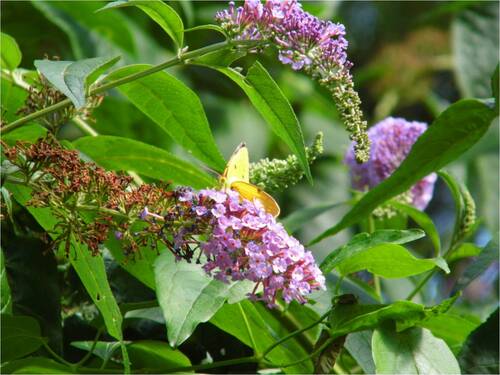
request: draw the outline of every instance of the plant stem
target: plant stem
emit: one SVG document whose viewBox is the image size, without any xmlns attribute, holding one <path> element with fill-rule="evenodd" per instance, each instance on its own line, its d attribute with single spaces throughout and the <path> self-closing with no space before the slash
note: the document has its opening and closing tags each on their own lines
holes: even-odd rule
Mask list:
<svg viewBox="0 0 500 375">
<path fill-rule="evenodd" d="M 436 268 L 435 268 L 426 275 L 417 285 L 414 289 L 408 296 L 406 299 L 406 300 L 411 301 L 413 298 L 425 285 L 435 274 L 436 272 Z"/>
<path fill-rule="evenodd" d="M 285 336 L 279 340 L 274 343 L 266 349 L 264 351 L 262 355 L 264 357 L 275 348 L 284 342 L 291 338 L 308 330 L 321 323 L 328 316 L 330 312 L 327 312 L 316 321 L 305 327 L 299 330 L 293 332 Z"/>
<path fill-rule="evenodd" d="M 332 343 L 335 339 L 333 337 L 329 339 L 322 345 L 317 349 L 307 356 L 301 359 L 290 363 L 279 365 L 277 366 L 281 368 L 294 366 L 304 362 L 314 357 L 318 354 L 320 353 Z"/>
<path fill-rule="evenodd" d="M 158 72 L 170 67 L 181 64 L 190 59 L 193 59 L 204 55 L 213 52 L 239 46 L 254 46 L 258 43 L 255 41 L 245 41 L 226 41 L 217 43 L 194 50 L 183 54 L 147 69 L 95 87 L 89 90 L 89 96 L 103 92 L 116 87 L 139 79 Z M 5 134 L 33 120 L 71 105 L 72 103 L 68 98 L 64 100 L 14 121 L 9 124 L 2 127 L 1 131 Z"/>
<path fill-rule="evenodd" d="M 375 292 L 378 297 L 378 298 L 382 303 L 382 296 L 380 279 L 378 275 L 373 274 L 373 277 Z M 375 223 L 374 218 L 372 214 L 370 214 L 367 220 L 367 229 L 370 234 L 374 233 L 375 229 Z"/>
<path fill-rule="evenodd" d="M 78 362 L 73 366 L 75 366 L 75 370 L 78 370 L 78 367 L 82 366 L 91 356 L 96 346 L 100 336 L 102 334 L 103 330 L 102 328 L 98 329 L 98 330 L 91 347 L 87 354 Z"/>
<path fill-rule="evenodd" d="M 256 356 L 260 357 L 256 343 L 246 315 L 240 302 L 238 305 L 246 327 L 252 346 L 256 355 Z"/>
</svg>

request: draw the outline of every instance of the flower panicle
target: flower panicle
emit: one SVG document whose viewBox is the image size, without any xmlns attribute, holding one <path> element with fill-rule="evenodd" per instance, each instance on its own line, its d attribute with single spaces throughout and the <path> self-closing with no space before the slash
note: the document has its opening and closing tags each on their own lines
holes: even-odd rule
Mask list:
<svg viewBox="0 0 500 375">
<path fill-rule="evenodd" d="M 160 186 L 145 184 L 138 187 L 133 185 L 130 177 L 106 171 L 92 163 L 80 161 L 77 151 L 64 149 L 51 137 L 33 144 L 19 143 L 11 147 L 2 143 L 5 156 L 17 169 L 15 178 L 22 177 L 34 191 L 30 204 L 49 208 L 58 220 L 56 231 L 58 235 L 53 244 L 56 248 L 63 244 L 69 254 L 72 239 L 87 246 L 93 255 L 97 255 L 102 244 L 112 236 L 121 242 L 126 254 L 140 254 L 140 248 L 147 247 L 159 251 L 160 247 L 166 248 L 174 254 L 177 260 L 201 263 L 207 273 L 224 282 L 246 280 L 254 281 L 256 289 L 261 285 L 264 293 L 258 297 L 252 292 L 251 298 L 265 301 L 270 306 L 275 306 L 279 294 L 287 302 L 294 300 L 305 304 L 307 295 L 314 290 L 324 288 L 325 280 L 312 255 L 275 220 L 258 201 L 251 202 L 241 198 L 237 192 L 207 189 L 197 192 L 187 187 L 180 187 L 172 190 L 168 184 Z M 96 214 L 88 216 L 89 211 Z"/>
<path fill-rule="evenodd" d="M 344 162 L 350 167 L 351 183 L 354 189 L 362 191 L 371 189 L 389 177 L 400 165 L 407 156 L 416 141 L 427 130 L 427 124 L 420 122 L 406 120 L 402 118 L 389 117 L 371 127 L 367 133 L 372 144 L 369 162 L 359 165 L 355 159 L 355 142 L 352 143 L 345 156 Z M 437 175 L 432 173 L 419 181 L 406 192 L 396 198 L 403 203 L 410 203 L 421 211 L 426 208 L 432 197 Z"/>
<path fill-rule="evenodd" d="M 357 163 L 362 163 L 368 161 L 370 144 L 366 131 L 367 125 L 361 110 L 361 101 L 355 89 L 350 71 L 352 64 L 347 58 L 347 51 L 348 44 L 344 25 L 320 19 L 303 10 L 300 3 L 295 0 L 267 0 L 264 4 L 259 0 L 246 0 L 242 7 L 235 7 L 234 3 L 230 1 L 228 9 L 218 12 L 214 18 L 233 40 L 255 40 L 275 46 L 278 51 L 278 58 L 284 64 L 290 65 L 294 70 L 302 70 L 330 91 L 352 140 L 356 142 L 355 154 Z"/>
</svg>

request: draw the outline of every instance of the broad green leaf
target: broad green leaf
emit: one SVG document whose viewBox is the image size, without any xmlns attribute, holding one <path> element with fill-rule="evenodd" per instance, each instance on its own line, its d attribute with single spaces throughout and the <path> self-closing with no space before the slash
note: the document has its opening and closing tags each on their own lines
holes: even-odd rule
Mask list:
<svg viewBox="0 0 500 375">
<path fill-rule="evenodd" d="M 499 332 L 499 311 L 497 307 L 495 312 L 469 336 L 462 350 L 459 355 L 459 362 L 464 373 L 476 374 L 497 374 L 500 372 L 499 363 L 499 342 L 498 338 Z"/>
<path fill-rule="evenodd" d="M 346 335 L 338 337 L 334 340 L 322 350 L 314 360 L 314 374 L 328 374 L 332 372 L 338 357 L 341 353 L 346 339 Z M 314 350 L 316 351 L 324 345 L 330 337 L 326 330 L 322 332 L 322 333 L 319 339 L 316 343 Z"/>
<path fill-rule="evenodd" d="M 203 108 L 200 100 L 194 92 L 178 79 L 167 73 L 162 71 L 117 87 L 131 102 L 169 134 L 172 139 L 209 166 L 221 171 L 225 166 L 225 162 L 218 149 L 212 134 Z M 149 68 L 151 65 L 134 65 L 119 69 L 108 75 L 107 80 L 112 81 L 133 73 L 137 73 Z"/>
<path fill-rule="evenodd" d="M 19 358 L 31 353 L 38 349 L 42 344 L 41 330 L 37 320 L 31 317 L 27 316 L 0 314 L 1 322 L 1 356 L 2 362 L 4 362 Z"/>
<path fill-rule="evenodd" d="M 369 330 L 370 331 L 365 331 L 355 332 L 349 333 L 346 338 L 345 347 L 356 361 L 361 367 L 366 374 L 375 374 L 375 365 L 373 361 L 371 346 L 373 331 Z"/>
<path fill-rule="evenodd" d="M 476 245 L 475 244 L 466 242 L 467 243 L 462 243 L 458 248 L 454 249 L 451 253 L 447 255 L 447 262 L 450 263 L 464 258 L 477 256 L 481 253 L 482 249 Z"/>
<path fill-rule="evenodd" d="M 434 316 L 417 324 L 420 326 L 429 329 L 433 335 L 444 340 L 448 345 L 455 355 L 461 350 L 463 344 L 471 332 L 480 325 L 481 321 L 473 316 L 463 316 L 452 312 L 448 312 L 443 314 Z"/>
<path fill-rule="evenodd" d="M 132 63 L 139 61 L 148 61 L 152 63 L 158 63 L 166 58 L 166 51 L 140 26 L 121 12 L 109 12 L 95 13 L 107 3 L 103 1 L 86 1 L 72 2 L 60 1 L 54 2 L 32 1 L 32 5 L 37 9 L 49 20 L 59 27 L 68 37 L 76 60 L 97 56 L 122 55 L 125 62 Z"/>
<path fill-rule="evenodd" d="M 252 349 L 256 352 L 261 353 L 277 340 L 285 336 L 295 330 L 306 326 L 314 321 L 318 317 L 310 318 L 303 317 L 299 320 L 295 320 L 293 312 L 287 315 L 291 315 L 291 320 L 301 325 L 293 328 L 283 324 L 279 312 L 275 313 L 260 303 L 253 303 L 249 301 L 243 301 L 237 304 L 225 304 L 213 317 L 210 322 L 222 330 L 230 334 Z M 308 356 L 313 347 L 305 349 L 297 337 L 291 339 L 284 344 L 277 347 L 266 356 L 277 366 L 291 363 Z M 313 369 L 312 361 L 308 360 L 296 366 L 282 368 L 287 373 L 312 373 Z"/>
<path fill-rule="evenodd" d="M 150 340 L 144 340 L 142 341 L 135 341 L 128 345 L 127 346 L 132 364 L 134 368 L 152 368 L 159 372 L 167 372 L 171 369 L 181 367 L 186 367 L 191 365 L 189 358 L 184 355 L 181 351 L 173 349 L 165 342 Z"/>
<path fill-rule="evenodd" d="M 6 142 L 9 145 L 14 145 L 18 141 L 26 141 L 32 143 L 36 142 L 38 139 L 43 138 L 47 133 L 47 129 L 35 123 L 31 123 L 18 128 L 6 134 L 2 134 L 2 140 Z"/>
<path fill-rule="evenodd" d="M 208 276 L 199 264 L 182 261 L 176 262 L 174 256 L 168 251 L 164 251 L 157 259 L 154 266 L 156 279 L 156 291 L 158 300 L 163 312 L 167 327 L 168 341 L 172 347 L 176 347 L 186 340 L 191 335 L 198 324 L 209 320 L 222 306 L 229 296 L 232 289 L 237 288 L 240 283 L 227 284 Z M 243 288 L 239 293 L 239 298 L 233 298 L 234 302 L 243 299 L 251 289 Z"/>
<path fill-rule="evenodd" d="M 412 220 L 422 228 L 430 239 L 435 249 L 435 254 L 440 254 L 441 246 L 439 234 L 432 220 L 425 212 L 421 211 L 414 207 L 414 206 L 398 202 L 392 202 L 391 205 L 395 207 L 395 208 L 409 216 Z"/>
<path fill-rule="evenodd" d="M 101 10 L 131 6 L 135 6 L 142 10 L 162 28 L 174 41 L 179 48 L 183 47 L 184 28 L 182 20 L 175 10 L 161 0 L 119 0 L 106 4 Z"/>
<path fill-rule="evenodd" d="M 158 373 L 167 372 L 174 368 L 190 366 L 191 362 L 181 351 L 173 349 L 165 342 L 152 340 L 141 340 L 131 342 L 126 345 L 132 365 L 134 369 L 153 369 Z M 98 341 L 92 353 L 107 362 L 112 356 L 116 361 L 121 362 L 121 359 L 118 357 L 117 350 L 120 346 L 120 342 L 110 342 Z M 71 343 L 71 346 L 78 348 L 89 352 L 92 347 L 93 341 L 76 341 Z"/>
<path fill-rule="evenodd" d="M 460 369 L 456 359 L 451 351 L 444 341 L 433 336 L 429 330 L 415 327 L 401 332 L 397 332 L 392 328 L 389 327 L 375 330 L 372 340 L 372 350 L 377 374 L 460 374 Z"/>
<path fill-rule="evenodd" d="M 12 312 L 12 300 L 10 288 L 8 283 L 4 257 L 3 251 L 4 250 L 0 249 L 0 303 L 1 313 L 4 314 L 6 313 L 9 314 Z"/>
<path fill-rule="evenodd" d="M 383 244 L 363 250 L 337 264 L 336 267 L 340 273 L 344 275 L 363 270 L 367 270 L 377 275 L 388 278 L 400 278 L 420 274 L 430 270 L 437 266 L 447 273 L 451 272 L 450 271 L 443 257 L 422 259 L 414 257 L 407 249 L 402 246 L 394 244 Z"/>
<path fill-rule="evenodd" d="M 363 219 L 382 203 L 406 191 L 421 179 L 431 173 L 439 170 L 462 154 L 478 141 L 487 130 L 495 116 L 495 112 L 482 102 L 475 100 L 462 100 L 452 105 L 439 116 L 422 136 L 416 141 L 407 157 L 391 176 L 371 190 L 344 216 L 340 222 L 314 239 L 311 244 L 316 243 L 327 237 L 331 236 Z"/>
<path fill-rule="evenodd" d="M 481 2 L 472 7 L 466 9 L 456 17 L 452 24 L 452 35 L 454 58 L 459 86 L 464 95 L 468 97 L 484 98 L 491 97 L 490 84 L 490 78 L 494 71 L 499 59 L 499 8 L 497 3 L 493 2 Z"/>
<path fill-rule="evenodd" d="M 24 374 L 64 374 L 73 373 L 72 369 L 60 363 L 48 358 L 44 357 L 29 357 L 27 358 L 21 359 L 5 363 L 0 367 L 0 371 L 5 374 L 13 374 L 17 373 Z"/>
<path fill-rule="evenodd" d="M 232 64 L 235 61 L 244 56 L 246 56 L 246 52 L 242 50 L 228 48 L 217 51 L 210 52 L 188 62 L 188 63 L 192 64 L 205 66 L 213 68 L 226 68 Z"/>
<path fill-rule="evenodd" d="M 119 55 L 115 57 L 99 57 L 76 61 L 62 61 L 40 60 L 35 60 L 34 64 L 40 73 L 44 75 L 51 84 L 69 98 L 78 110 L 86 105 L 86 97 L 90 85 L 105 71 L 116 63 L 120 59 Z"/>
<path fill-rule="evenodd" d="M 22 116 L 16 112 L 23 107 L 26 99 L 28 95 L 27 91 L 19 87 L 10 80 L 2 75 L 1 80 L 1 91 L 2 95 L 0 97 L 2 113 L 2 120 L 8 123 L 13 121 Z M 4 137 L 11 136 L 8 132 L 6 135 L 2 134 L 2 140 Z"/>
<path fill-rule="evenodd" d="M 256 109 L 262 116 L 270 126 L 274 133 L 283 140 L 297 157 L 309 181 L 312 182 L 312 179 L 307 159 L 302 131 L 298 120 L 290 104 L 279 87 L 264 67 L 257 60 L 249 69 L 246 77 L 235 70 L 230 68 L 217 68 L 217 70 L 224 74 L 238 84 L 246 94 Z"/>
<path fill-rule="evenodd" d="M 340 202 L 342 203 L 325 204 L 309 207 L 295 211 L 283 219 L 281 221 L 289 233 L 293 233 L 300 229 L 305 223 L 324 213 L 329 210 L 346 204 L 346 202 Z"/>
<path fill-rule="evenodd" d="M 356 304 L 336 303 L 329 317 L 331 333 L 333 337 L 338 337 L 350 333 L 376 328 L 386 321 L 391 320 L 395 322 L 398 330 L 403 330 L 429 318 L 445 313 L 456 299 L 456 297 L 444 301 L 439 305 L 431 307 L 426 307 L 422 305 L 408 301 L 397 301 L 389 305 L 379 304 Z"/>
<path fill-rule="evenodd" d="M 162 149 L 131 139 L 113 136 L 92 136 L 80 138 L 74 142 L 75 147 L 88 156 L 98 164 L 107 169 L 133 171 L 142 175 L 165 181 L 172 181 L 176 184 L 192 186 L 196 188 L 201 188 L 215 185 L 216 181 L 204 172 L 187 162 Z"/>
<path fill-rule="evenodd" d="M 404 244 L 421 238 L 425 235 L 421 230 L 415 229 L 410 230 L 378 230 L 373 233 L 360 233 L 356 235 L 346 244 L 330 253 L 323 261 L 320 266 L 323 273 L 328 273 L 340 264 L 352 257 L 378 245 L 391 243 L 396 244 Z"/>
<path fill-rule="evenodd" d="M 86 289 L 91 298 L 101 313 L 103 317 L 107 330 L 110 335 L 118 340 L 123 340 L 121 327 L 122 321 L 122 316 L 116 301 L 112 293 L 106 274 L 104 261 L 101 255 L 93 256 L 89 250 L 81 245 L 73 241 L 72 246 L 74 254 L 70 255 L 70 260 L 72 265 Z"/>
<path fill-rule="evenodd" d="M 475 260 L 467 267 L 465 271 L 460 277 L 457 283 L 454 288 L 454 292 L 464 289 L 468 285 L 475 279 L 486 271 L 486 270 L 494 261 L 499 259 L 499 245 L 496 240 L 492 239 L 482 250 Z"/>
<path fill-rule="evenodd" d="M 14 38 L 4 33 L 0 33 L 0 43 L 2 47 L 0 54 L 0 67 L 11 71 L 18 67 L 21 62 L 22 56 L 21 52 L 17 43 Z"/>
</svg>

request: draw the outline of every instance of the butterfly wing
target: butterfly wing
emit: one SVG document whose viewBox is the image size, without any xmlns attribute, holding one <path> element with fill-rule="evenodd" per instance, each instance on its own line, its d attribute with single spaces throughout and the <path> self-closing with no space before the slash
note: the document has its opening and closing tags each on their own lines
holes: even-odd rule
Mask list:
<svg viewBox="0 0 500 375">
<path fill-rule="evenodd" d="M 233 182 L 238 181 L 249 182 L 249 155 L 248 150 L 245 143 L 241 143 L 235 150 L 230 158 L 222 175 L 220 178 L 222 188 L 226 190 L 230 188 Z"/>
<path fill-rule="evenodd" d="M 276 217 L 280 214 L 280 208 L 277 203 L 272 196 L 267 193 L 257 186 L 243 181 L 235 181 L 229 186 L 234 190 L 238 192 L 242 198 L 252 201 L 256 199 L 263 205 L 266 211 Z"/>
</svg>

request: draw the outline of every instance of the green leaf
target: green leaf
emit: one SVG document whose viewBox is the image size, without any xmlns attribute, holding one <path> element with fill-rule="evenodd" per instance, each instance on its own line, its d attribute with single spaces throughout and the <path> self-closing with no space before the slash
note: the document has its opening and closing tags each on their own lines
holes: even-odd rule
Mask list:
<svg viewBox="0 0 500 375">
<path fill-rule="evenodd" d="M 0 43 L 2 47 L 0 54 L 0 67 L 11 71 L 18 67 L 22 59 L 22 55 L 18 45 L 14 38 L 4 33 L 0 33 Z"/>
<path fill-rule="evenodd" d="M 375 328 L 379 326 L 384 322 L 390 320 L 396 322 L 398 330 L 403 330 L 429 318 L 445 313 L 456 299 L 456 297 L 443 301 L 442 304 L 432 307 L 426 307 L 422 305 L 408 301 L 397 301 L 389 305 L 379 304 L 358 304 L 336 303 L 329 317 L 331 333 L 333 337 L 339 337 L 349 333 L 361 331 Z"/>
<path fill-rule="evenodd" d="M 218 68 L 216 69 L 231 79 L 242 88 L 256 109 L 262 116 L 270 126 L 274 133 L 283 140 L 297 157 L 309 181 L 312 182 L 312 178 L 307 159 L 302 131 L 298 120 L 289 102 L 279 87 L 264 67 L 257 60 L 249 69 L 246 77 L 242 75 L 235 70 L 230 68 Z"/>
<path fill-rule="evenodd" d="M 365 331 L 355 332 L 349 333 L 346 339 L 345 347 L 356 361 L 361 367 L 366 374 L 375 374 L 375 365 L 373 361 L 372 355 L 371 344 L 373 332 L 371 331 Z"/>
<path fill-rule="evenodd" d="M 131 361 L 133 364 L 134 368 L 152 368 L 161 373 L 167 372 L 171 369 L 181 367 L 186 367 L 191 365 L 189 358 L 184 355 L 181 351 L 173 349 L 165 342 L 150 340 L 143 340 L 141 341 L 135 341 L 127 346 Z"/>
<path fill-rule="evenodd" d="M 271 311 L 262 304 L 245 300 L 237 304 L 225 304 L 213 317 L 210 322 L 219 328 L 235 337 L 256 352 L 261 353 L 277 340 L 296 330 L 306 326 L 319 318 L 316 314 L 304 314 L 298 315 L 296 311 L 292 310 L 294 304 L 290 304 L 290 310 L 285 314 L 291 318 L 286 321 L 294 321 L 297 327 L 284 325 L 280 312 Z M 304 343 L 297 336 L 285 342 L 287 344 L 280 345 L 270 352 L 266 357 L 278 366 L 294 362 L 308 356 L 312 350 L 312 347 L 303 347 Z M 313 373 L 313 362 L 309 360 L 297 365 L 283 368 L 286 373 Z M 300 306 L 296 309 L 310 309 L 304 306 Z"/>
<path fill-rule="evenodd" d="M 347 202 L 341 202 L 339 203 L 327 204 L 323 204 L 319 205 L 297 210 L 293 212 L 289 215 L 283 219 L 281 221 L 289 233 L 293 233 L 300 229 L 305 223 L 330 210 L 331 209 L 344 205 Z"/>
<path fill-rule="evenodd" d="M 0 303 L 1 313 L 3 314 L 12 312 L 12 298 L 7 276 L 3 251 L 4 250 L 0 249 Z"/>
<path fill-rule="evenodd" d="M 460 374 L 460 369 L 456 359 L 451 351 L 443 340 L 434 337 L 429 330 L 421 328 L 412 328 L 398 333 L 392 328 L 389 327 L 375 330 L 372 340 L 372 350 L 377 374 Z"/>
<path fill-rule="evenodd" d="M 462 243 L 459 247 L 455 249 L 448 255 L 447 256 L 447 262 L 449 263 L 469 257 L 473 257 L 478 255 L 481 253 L 482 249 L 476 245 L 472 243 Z"/>
<path fill-rule="evenodd" d="M 41 346 L 43 341 L 39 324 L 34 318 L 27 316 L 0 314 L 1 322 L 1 358 L 3 363 L 15 359 L 20 358 L 35 351 Z"/>
<path fill-rule="evenodd" d="M 114 8 L 117 8 L 131 6 L 135 6 L 142 10 L 162 28 L 174 41 L 179 48 L 183 47 L 184 28 L 182 20 L 175 10 L 161 0 L 118 0 L 107 4 L 98 11 Z"/>
<path fill-rule="evenodd" d="M 120 346 L 120 342 L 114 341 L 109 342 L 97 341 L 93 350 L 93 354 L 107 362 L 108 360 L 112 358 L 116 351 Z M 89 352 L 93 345 L 93 341 L 75 341 L 70 344 L 73 347 Z"/>
<path fill-rule="evenodd" d="M 227 284 L 208 276 L 199 264 L 182 261 L 176 262 L 174 256 L 168 251 L 164 251 L 157 259 L 155 263 L 156 291 L 158 300 L 163 312 L 167 327 L 168 341 L 172 347 L 176 347 L 186 340 L 191 335 L 198 324 L 209 320 L 222 306 L 229 297 L 231 292 L 239 291 L 233 296 L 232 302 L 245 298 L 246 293 L 251 291 L 246 283 L 235 283 Z"/>
<path fill-rule="evenodd" d="M 459 356 L 460 365 L 464 373 L 496 374 L 500 373 L 499 362 L 499 309 L 497 308 L 495 312 L 489 316 L 489 318 L 475 330 L 472 333 L 467 340 Z"/>
<path fill-rule="evenodd" d="M 98 164 L 107 169 L 116 170 L 134 171 L 142 175 L 165 181 L 172 180 L 175 184 L 192 186 L 196 188 L 202 188 L 215 185 L 216 181 L 204 172 L 185 161 L 180 159 L 172 154 L 157 147 L 153 146 L 131 139 L 113 136 L 92 136 L 80 138 L 74 142 L 75 147 L 88 156 Z"/>
<path fill-rule="evenodd" d="M 422 178 L 434 172 L 439 170 L 462 154 L 478 141 L 485 133 L 496 114 L 485 104 L 476 100 L 462 100 L 452 105 L 439 116 L 422 136 L 416 141 L 407 157 L 395 171 L 392 175 L 367 193 L 342 219 L 339 223 L 324 232 L 313 240 L 311 244 L 316 243 L 327 237 L 331 236 L 363 219 L 384 202 L 406 191 Z"/>
<path fill-rule="evenodd" d="M 218 170 L 223 170 L 225 162 L 218 149 L 212 134 L 203 108 L 200 100 L 194 92 L 178 79 L 167 73 L 162 71 L 117 87 L 132 103 L 167 132 L 171 137 L 175 141 L 196 157 L 204 162 L 209 166 Z M 150 65 L 134 65 L 119 69 L 108 75 L 107 80 L 112 81 L 123 77 L 127 75 L 140 72 L 151 67 Z"/>
<path fill-rule="evenodd" d="M 91 298 L 101 313 L 103 317 L 108 333 L 119 341 L 123 339 L 121 327 L 122 321 L 122 316 L 116 301 L 113 295 L 107 279 L 104 262 L 102 256 L 93 256 L 89 250 L 80 244 L 73 242 L 72 247 L 75 253 L 69 256 L 72 265 L 86 289 Z"/>
<path fill-rule="evenodd" d="M 45 357 L 30 357 L 22 359 L 8 362 L 4 364 L 0 367 L 0 371 L 5 374 L 12 374 L 16 373 L 25 374 L 64 374 L 73 373 L 72 369 L 53 360 Z"/>
<path fill-rule="evenodd" d="M 346 244 L 330 253 L 323 261 L 320 266 L 323 273 L 328 273 L 344 261 L 348 260 L 349 258 L 378 245 L 391 243 L 396 244 L 404 244 L 422 238 L 425 234 L 420 230 L 416 229 L 408 230 L 394 230 L 378 230 L 373 233 L 360 233 L 356 235 Z"/>
<path fill-rule="evenodd" d="M 199 31 L 202 30 L 211 30 L 216 31 L 224 36 L 226 36 L 226 32 L 221 26 L 214 24 L 207 24 L 203 25 L 200 25 L 192 27 L 188 28 L 190 29 L 185 29 L 185 32 Z"/>
<path fill-rule="evenodd" d="M 484 98 L 491 97 L 490 84 L 490 79 L 498 63 L 499 55 L 499 11 L 498 4 L 491 2 L 483 2 L 464 10 L 453 22 L 452 27 L 452 37 L 457 76 L 459 85 L 463 94 L 467 97 L 471 97 Z"/>
<path fill-rule="evenodd" d="M 363 250 L 339 263 L 336 267 L 341 274 L 345 275 L 363 270 L 367 270 L 377 275 L 388 278 L 400 278 L 420 274 L 430 270 L 437 266 L 447 273 L 451 272 L 450 271 L 443 257 L 422 259 L 414 257 L 407 249 L 399 245 L 393 244 L 383 244 Z"/>
<path fill-rule="evenodd" d="M 458 354 L 469 334 L 480 325 L 481 321 L 473 316 L 463 316 L 456 313 L 449 312 L 431 317 L 422 322 L 418 323 L 419 326 L 429 329 L 433 335 L 444 340 L 453 352 L 454 354 Z"/>
<path fill-rule="evenodd" d="M 430 239 L 435 249 L 435 254 L 440 254 L 441 246 L 439 234 L 432 220 L 425 212 L 421 211 L 414 207 L 414 206 L 398 202 L 391 202 L 392 206 L 409 216 L 412 220 L 422 228 Z"/>
<path fill-rule="evenodd" d="M 120 59 L 119 55 L 115 57 L 99 57 L 82 60 L 74 62 L 70 61 L 35 60 L 34 64 L 40 73 L 44 75 L 51 84 L 69 98 L 78 110 L 86 105 L 86 97 L 90 85 L 105 71 L 116 63 Z"/>
<path fill-rule="evenodd" d="M 336 338 L 320 352 L 314 362 L 314 374 L 328 374 L 332 372 L 338 357 L 341 353 L 345 342 L 346 336 L 345 335 Z M 314 349 L 315 351 L 321 347 L 330 337 L 327 331 L 323 331 L 318 341 L 317 341 Z"/>
<path fill-rule="evenodd" d="M 0 98 L 1 103 L 2 115 L 2 120 L 8 123 L 13 121 L 19 118 L 21 116 L 17 112 L 20 108 L 24 106 L 25 101 L 28 95 L 27 91 L 19 87 L 10 80 L 2 75 L 1 80 L 1 92 L 2 94 Z M 2 139 L 7 136 L 11 137 L 11 132 L 6 134 L 2 134 Z"/>
<path fill-rule="evenodd" d="M 499 246 L 497 240 L 491 239 L 474 261 L 468 266 L 463 274 L 462 274 L 454 288 L 454 292 L 465 289 L 464 288 L 468 285 L 475 279 L 486 271 L 486 270 L 494 261 L 499 259 Z"/>
<path fill-rule="evenodd" d="M 6 142 L 9 145 L 14 145 L 18 141 L 26 141 L 32 143 L 36 142 L 38 139 L 43 138 L 47 133 L 47 129 L 37 124 L 32 124 L 28 124 L 18 128 L 6 134 L 2 134 L 2 140 Z"/>
<path fill-rule="evenodd" d="M 221 50 L 210 52 L 188 62 L 188 63 L 192 64 L 205 66 L 213 68 L 226 68 L 241 57 L 246 56 L 246 52 L 242 50 L 226 48 Z"/>
</svg>

